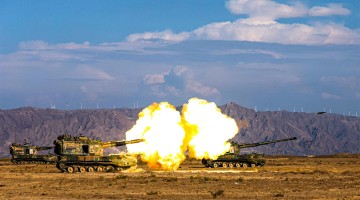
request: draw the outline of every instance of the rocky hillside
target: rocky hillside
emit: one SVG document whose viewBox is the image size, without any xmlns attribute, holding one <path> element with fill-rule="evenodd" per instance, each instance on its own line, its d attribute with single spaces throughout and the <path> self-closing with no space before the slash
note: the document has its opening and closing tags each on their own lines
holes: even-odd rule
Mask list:
<svg viewBox="0 0 360 200">
<path fill-rule="evenodd" d="M 267 140 L 279 139 L 296 136 L 298 140 L 286 142 L 251 148 L 243 149 L 243 152 L 256 152 L 268 154 L 319 155 L 324 154 L 347 153 L 360 153 L 360 117 L 353 117 L 331 114 L 325 114 L 321 115 L 314 113 L 296 113 L 284 111 L 276 112 L 256 112 L 253 110 L 242 107 L 234 103 L 229 103 L 220 107 L 223 113 L 233 117 L 242 128 L 233 140 L 240 143 L 246 143 L 259 142 Z M 9 110 L 0 110 L 0 157 L 9 157 L 9 145 L 14 142 L 23 143 L 25 140 L 35 145 L 42 146 L 51 145 L 54 139 L 59 135 L 65 133 L 76 135 L 82 134 L 86 136 L 94 137 L 98 137 L 104 140 L 121 140 L 125 138 L 125 132 L 131 128 L 135 123 L 140 109 L 124 109 L 74 110 L 68 111 L 60 110 L 29 108 L 20 108 Z"/>
<path fill-rule="evenodd" d="M 256 112 L 252 110 L 244 108 L 234 103 L 230 103 L 221 107 L 223 113 L 228 115 L 233 118 L 238 122 L 245 122 L 239 134 L 235 136 L 234 141 L 241 143 L 248 143 L 266 140 L 271 140 L 285 138 L 294 136 L 298 138 L 296 141 L 290 141 L 253 148 L 243 149 L 249 152 L 253 151 L 262 152 L 266 154 L 275 154 L 316 155 L 346 153 L 360 153 L 360 117 L 355 117 L 332 114 L 323 114 L 296 112 L 280 111 Z"/>
</svg>

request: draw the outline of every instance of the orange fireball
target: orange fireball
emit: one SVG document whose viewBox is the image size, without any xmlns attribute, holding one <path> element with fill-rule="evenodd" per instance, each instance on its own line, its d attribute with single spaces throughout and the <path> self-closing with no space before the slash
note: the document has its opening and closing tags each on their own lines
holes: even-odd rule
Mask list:
<svg viewBox="0 0 360 200">
<path fill-rule="evenodd" d="M 154 103 L 146 108 L 139 114 L 139 118 L 136 123 L 126 134 L 126 140 L 142 138 L 145 142 L 127 146 L 129 153 L 140 153 L 143 161 L 147 162 L 149 167 L 153 169 L 174 170 L 178 168 L 181 163 L 186 159 L 185 152 L 188 151 L 189 157 L 199 159 L 205 158 L 214 159 L 229 150 L 230 144 L 227 142 L 239 132 L 235 120 L 221 113 L 221 110 L 217 107 L 215 103 L 211 103 L 201 99 L 195 98 L 191 98 L 188 103 L 183 105 L 182 115 L 177 111 L 175 107 L 166 102 Z"/>
</svg>

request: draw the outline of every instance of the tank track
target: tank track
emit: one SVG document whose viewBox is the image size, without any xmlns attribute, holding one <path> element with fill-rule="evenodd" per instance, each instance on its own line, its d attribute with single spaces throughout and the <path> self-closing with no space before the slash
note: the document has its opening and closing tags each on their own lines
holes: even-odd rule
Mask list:
<svg viewBox="0 0 360 200">
<path fill-rule="evenodd" d="M 130 169 L 134 169 L 138 166 L 134 166 L 122 167 L 116 166 L 109 164 L 98 164 L 94 165 L 90 164 L 68 163 L 57 162 L 56 167 L 60 170 L 65 173 L 69 173 L 80 172 L 80 173 L 87 172 L 107 172 L 122 171 Z"/>
<path fill-rule="evenodd" d="M 20 159 L 14 160 L 16 159 L 12 159 L 11 162 L 14 164 L 18 165 L 31 164 L 52 164 L 55 162 L 44 161 L 46 160 L 24 160 Z"/>
<path fill-rule="evenodd" d="M 241 168 L 245 169 L 249 167 L 255 168 L 256 167 L 260 167 L 264 165 L 266 163 L 259 163 L 243 162 L 239 162 L 233 161 L 235 162 L 227 161 L 216 161 L 202 159 L 202 164 L 209 168 L 220 168 L 218 167 L 227 168 Z"/>
</svg>

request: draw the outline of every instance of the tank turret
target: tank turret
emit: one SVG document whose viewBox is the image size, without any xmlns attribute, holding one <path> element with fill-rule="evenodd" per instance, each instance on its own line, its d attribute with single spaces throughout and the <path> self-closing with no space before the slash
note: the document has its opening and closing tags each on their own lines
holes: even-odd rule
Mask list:
<svg viewBox="0 0 360 200">
<path fill-rule="evenodd" d="M 145 141 L 142 139 L 138 139 L 127 141 L 108 141 L 104 142 L 98 139 L 94 139 L 83 136 L 72 136 L 66 134 L 58 137 L 54 142 L 55 147 L 54 151 L 58 156 L 57 168 L 65 172 L 72 172 L 77 171 L 82 172 L 87 171 L 91 172 L 94 171 L 115 170 L 120 170 L 132 168 L 136 168 L 137 162 L 136 156 L 129 154 L 123 153 L 115 155 L 104 155 L 104 149 L 113 147 L 124 146 L 128 144 L 132 144 L 141 142 Z"/>
<path fill-rule="evenodd" d="M 241 167 L 246 168 L 249 166 L 254 167 L 259 166 L 263 166 L 265 163 L 265 159 L 263 154 L 240 154 L 240 149 L 254 147 L 276 143 L 288 141 L 298 139 L 295 137 L 291 137 L 289 138 L 281 139 L 277 140 L 267 141 L 255 143 L 251 143 L 239 144 L 235 142 L 231 142 L 231 146 L 229 152 L 225 153 L 224 155 L 220 155 L 216 160 L 204 159 L 203 158 L 202 162 L 206 167 L 216 168 L 217 167 L 224 167 L 224 168 L 228 167 L 232 168 L 233 167 Z"/>
<path fill-rule="evenodd" d="M 9 147 L 12 157 L 11 161 L 15 164 L 20 164 L 37 163 L 35 164 L 44 163 L 51 163 L 54 159 L 54 155 L 38 155 L 38 152 L 41 151 L 52 149 L 55 147 L 53 146 L 38 146 L 32 145 L 28 143 L 21 144 L 17 143 L 11 143 L 13 144 Z"/>
</svg>

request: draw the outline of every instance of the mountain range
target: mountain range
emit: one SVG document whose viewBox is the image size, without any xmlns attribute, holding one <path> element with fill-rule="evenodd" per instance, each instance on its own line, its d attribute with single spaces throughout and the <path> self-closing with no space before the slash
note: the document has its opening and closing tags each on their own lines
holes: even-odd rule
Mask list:
<svg viewBox="0 0 360 200">
<path fill-rule="evenodd" d="M 282 154 L 295 155 L 323 155 L 343 153 L 360 153 L 360 117 L 323 113 L 325 114 L 299 112 L 277 111 L 257 111 L 243 107 L 235 103 L 231 102 L 219 107 L 223 113 L 235 119 L 240 129 L 239 133 L 231 140 L 238 143 L 253 143 L 287 138 L 292 137 L 297 137 L 297 140 L 290 141 L 255 147 L 242 149 L 244 153 L 256 152 L 271 155 L 278 155 Z M 60 135 L 66 133 L 74 135 L 82 135 L 94 138 L 99 138 L 104 141 L 125 139 L 125 133 L 135 124 L 141 109 L 130 109 L 126 108 L 116 109 L 93 109 L 71 110 L 44 109 L 28 107 L 6 110 L 0 110 L 0 157 L 10 157 L 9 146 L 14 142 L 20 143 L 27 142 L 39 146 L 51 146 L 53 141 Z"/>
</svg>

